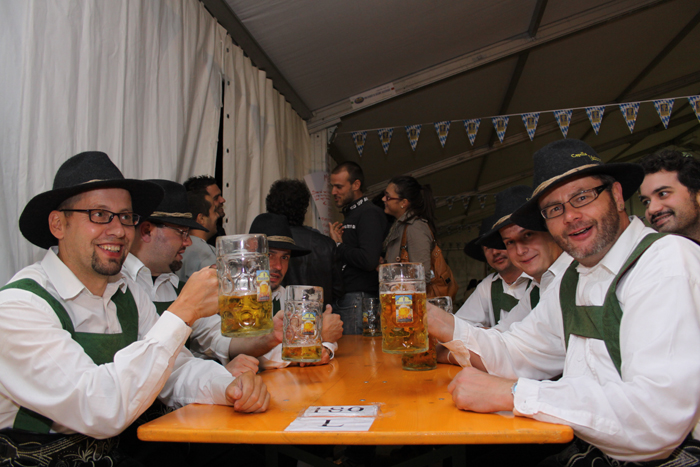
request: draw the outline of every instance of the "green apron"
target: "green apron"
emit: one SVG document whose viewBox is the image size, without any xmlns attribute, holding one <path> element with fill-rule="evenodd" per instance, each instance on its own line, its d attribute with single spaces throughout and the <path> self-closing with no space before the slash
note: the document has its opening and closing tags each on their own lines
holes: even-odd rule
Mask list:
<svg viewBox="0 0 700 467">
<path fill-rule="evenodd" d="M 155 301 L 153 302 L 156 308 L 156 310 L 159 316 L 163 314 L 175 300 L 171 301 Z M 175 289 L 178 296 L 184 286 L 184 282 L 179 282 L 178 287 Z"/>
<path fill-rule="evenodd" d="M 504 292 L 503 281 L 500 279 L 492 282 L 491 291 L 491 299 L 496 325 L 500 320 L 500 316 L 501 310 L 510 311 L 519 303 L 518 299 Z M 533 287 L 530 294 L 531 302 L 531 309 L 537 305 L 539 301 L 539 287 Z M 530 286 L 531 281 L 529 281 L 526 288 Z"/>
<path fill-rule="evenodd" d="M 597 339 L 604 341 L 609 355 L 617 370 L 621 375 L 621 357 L 619 339 L 619 331 L 622 313 L 616 294 L 616 287 L 621 279 L 649 247 L 654 242 L 666 234 L 654 233 L 644 237 L 629 256 L 609 287 L 602 306 L 576 306 L 576 291 L 579 277 L 576 266 L 580 263 L 573 261 L 562 278 L 560 290 L 560 301 L 562 312 L 565 340 L 565 344 L 568 349 L 569 336 L 573 334 L 578 336 Z"/>
<path fill-rule="evenodd" d="M 114 354 L 138 339 L 138 310 L 131 292 L 127 289 L 125 294 L 118 290 L 111 299 L 117 307 L 117 316 L 123 332 L 119 334 L 105 334 L 76 332 L 70 317 L 61 303 L 35 281 L 31 279 L 20 279 L 5 286 L 0 290 L 13 289 L 19 289 L 31 292 L 45 300 L 53 309 L 60 321 L 64 330 L 70 333 L 72 338 L 77 342 L 97 365 L 113 362 Z M 37 433 L 48 433 L 53 423 L 50 419 L 21 406 L 12 428 Z"/>
</svg>

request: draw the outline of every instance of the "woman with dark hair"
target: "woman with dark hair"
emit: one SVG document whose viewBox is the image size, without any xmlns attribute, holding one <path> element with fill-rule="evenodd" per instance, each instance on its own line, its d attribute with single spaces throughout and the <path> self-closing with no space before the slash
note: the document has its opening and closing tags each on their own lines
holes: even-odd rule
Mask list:
<svg viewBox="0 0 700 467">
<path fill-rule="evenodd" d="M 421 185 L 415 178 L 408 176 L 399 176 L 391 179 L 385 191 L 383 199 L 386 213 L 392 216 L 396 219 L 384 241 L 385 263 L 400 262 L 403 238 L 405 233 L 405 245 L 409 261 L 423 264 L 426 276 L 426 280 L 430 281 L 431 258 L 435 229 L 435 204 L 430 185 Z"/>
</svg>

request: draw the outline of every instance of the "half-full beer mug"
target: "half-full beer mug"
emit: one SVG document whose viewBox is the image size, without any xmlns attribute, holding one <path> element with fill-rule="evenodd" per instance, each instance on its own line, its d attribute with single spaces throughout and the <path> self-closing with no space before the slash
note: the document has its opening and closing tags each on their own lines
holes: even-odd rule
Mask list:
<svg viewBox="0 0 700 467">
<path fill-rule="evenodd" d="M 301 362 L 316 362 L 322 360 L 322 325 L 323 291 L 322 287 L 300 285 L 286 286 L 286 296 L 284 314 L 283 341 L 282 346 L 282 359 L 286 361 Z"/>
<path fill-rule="evenodd" d="M 269 271 L 268 245 L 266 236 L 261 234 L 221 236 L 217 238 L 217 268 L 219 287 L 219 310 L 222 334 L 229 337 L 246 337 L 267 334 L 273 331 L 271 289 Z"/>
<path fill-rule="evenodd" d="M 428 350 L 428 340 L 426 302 L 426 287 L 422 263 L 388 263 L 379 266 L 379 280 L 381 311 L 382 343 L 383 351 L 387 353 L 411 353 L 424 352 Z"/>
<path fill-rule="evenodd" d="M 417 371 L 437 369 L 437 357 L 436 348 L 437 340 L 433 336 L 429 336 L 429 347 L 428 351 L 414 354 L 406 354 L 402 356 L 402 368 L 405 370 Z M 452 313 L 452 302 L 451 297 L 447 296 L 428 298 L 427 302 L 432 304 L 440 308 L 449 313 Z"/>
</svg>

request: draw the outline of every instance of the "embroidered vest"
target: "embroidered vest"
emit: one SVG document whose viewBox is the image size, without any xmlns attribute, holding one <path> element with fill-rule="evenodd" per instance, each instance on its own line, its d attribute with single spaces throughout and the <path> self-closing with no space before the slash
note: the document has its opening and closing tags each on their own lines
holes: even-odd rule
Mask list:
<svg viewBox="0 0 700 467">
<path fill-rule="evenodd" d="M 70 333 L 72 338 L 77 342 L 97 365 L 113 362 L 114 354 L 118 351 L 138 340 L 138 310 L 131 292 L 127 289 L 125 294 L 118 290 L 112 298 L 117 308 L 117 316 L 123 332 L 119 334 L 107 334 L 76 332 L 70 317 L 61 303 L 40 285 L 32 279 L 21 279 L 3 286 L 0 290 L 11 289 L 19 289 L 31 292 L 45 300 L 52 308 L 59 319 L 64 330 Z M 26 408 L 21 407 L 15 418 L 13 428 L 38 433 L 48 433 L 53 423 L 50 419 Z"/>
<path fill-rule="evenodd" d="M 560 289 L 560 302 L 562 311 L 565 339 L 565 343 L 568 349 L 569 336 L 573 334 L 578 336 L 603 340 L 610 356 L 619 374 L 621 374 L 621 357 L 619 339 L 619 331 L 622 313 L 616 294 L 616 287 L 621 279 L 651 245 L 666 234 L 654 233 L 644 237 L 629 256 L 609 287 L 602 306 L 576 306 L 576 291 L 579 277 L 576 266 L 580 263 L 573 261 L 563 276 Z"/>
</svg>

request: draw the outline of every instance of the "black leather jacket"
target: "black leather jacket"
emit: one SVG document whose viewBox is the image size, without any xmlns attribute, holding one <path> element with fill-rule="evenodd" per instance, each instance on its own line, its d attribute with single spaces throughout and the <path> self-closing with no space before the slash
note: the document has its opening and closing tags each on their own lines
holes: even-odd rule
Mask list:
<svg viewBox="0 0 700 467">
<path fill-rule="evenodd" d="M 304 248 L 311 250 L 311 254 L 290 259 L 289 267 L 282 285 L 311 285 L 324 287 L 324 304 L 331 304 L 344 293 L 343 289 L 341 265 L 336 255 L 336 244 L 331 238 L 305 226 L 291 226 L 294 242 Z"/>
</svg>

